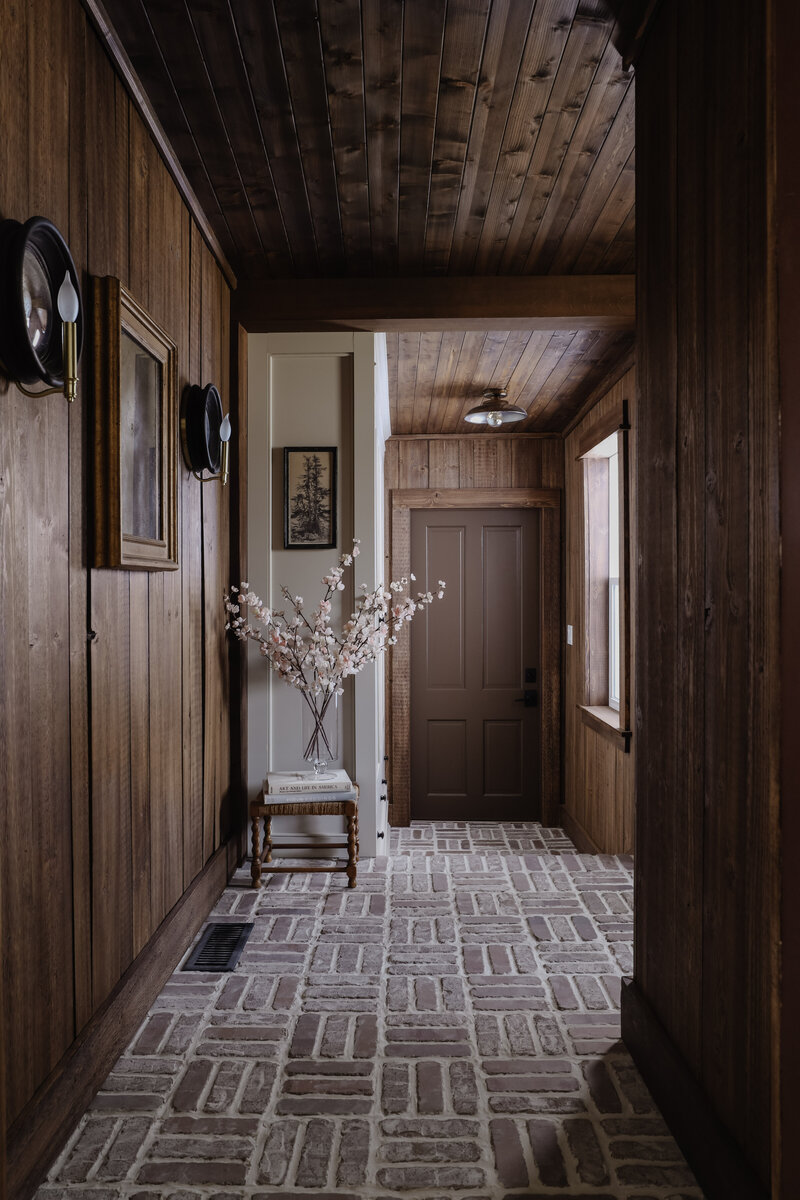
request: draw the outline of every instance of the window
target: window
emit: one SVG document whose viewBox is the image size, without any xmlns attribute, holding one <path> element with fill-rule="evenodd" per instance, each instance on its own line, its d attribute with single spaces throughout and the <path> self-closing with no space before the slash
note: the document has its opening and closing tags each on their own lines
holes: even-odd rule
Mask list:
<svg viewBox="0 0 800 1200">
<path fill-rule="evenodd" d="M 585 702 L 587 706 L 608 710 L 608 717 L 615 724 L 623 724 L 625 670 L 624 527 L 624 471 L 620 468 L 624 457 L 624 433 L 616 429 L 583 453 L 584 510 L 586 671 Z"/>
</svg>

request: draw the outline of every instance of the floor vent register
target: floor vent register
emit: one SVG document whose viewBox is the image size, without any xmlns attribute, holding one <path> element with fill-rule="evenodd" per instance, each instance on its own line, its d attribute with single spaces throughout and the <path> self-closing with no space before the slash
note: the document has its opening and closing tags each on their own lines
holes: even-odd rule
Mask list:
<svg viewBox="0 0 800 1200">
<path fill-rule="evenodd" d="M 183 971 L 218 972 L 229 972 L 234 970 L 253 929 L 253 923 L 233 922 L 209 923 L 183 967 Z"/>
</svg>

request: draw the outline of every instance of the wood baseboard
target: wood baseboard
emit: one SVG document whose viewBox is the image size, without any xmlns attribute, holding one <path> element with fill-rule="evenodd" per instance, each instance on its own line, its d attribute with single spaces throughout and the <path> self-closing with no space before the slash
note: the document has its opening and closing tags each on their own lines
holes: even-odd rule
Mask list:
<svg viewBox="0 0 800 1200">
<path fill-rule="evenodd" d="M 7 1183 L 9 1200 L 27 1200 L 41 1183 L 52 1162 L 139 1025 L 225 887 L 238 858 L 236 839 L 232 838 L 215 853 L 120 980 L 113 992 L 85 1027 L 56 1068 L 24 1108 L 8 1131 Z"/>
<path fill-rule="evenodd" d="M 560 816 L 556 823 L 561 825 L 580 853 L 590 854 L 600 854 L 604 852 L 590 836 L 579 821 L 564 807 L 562 807 Z"/>
<path fill-rule="evenodd" d="M 636 983 L 631 980 L 623 980 L 621 1003 L 622 1037 L 672 1133 L 696 1176 L 708 1200 L 769 1200 L 769 1193 L 746 1160 L 741 1149 L 713 1111 L 708 1098 Z"/>
</svg>

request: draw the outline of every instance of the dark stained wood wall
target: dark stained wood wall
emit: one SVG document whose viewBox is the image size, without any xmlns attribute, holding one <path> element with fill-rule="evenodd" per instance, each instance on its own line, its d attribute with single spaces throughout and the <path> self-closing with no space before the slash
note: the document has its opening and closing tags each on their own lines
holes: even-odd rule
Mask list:
<svg viewBox="0 0 800 1200">
<path fill-rule="evenodd" d="M 778 393 L 774 367 L 775 333 L 769 214 L 768 4 L 746 0 L 682 1 L 661 5 L 637 64 L 639 485 L 637 800 L 635 980 L 711 1103 L 765 1184 L 769 1184 L 773 1030 L 771 1005 L 777 953 L 777 628 L 779 537 L 777 495 Z"/>
<path fill-rule="evenodd" d="M 635 743 L 626 752 L 625 741 L 620 732 L 589 718 L 581 706 L 603 702 L 586 695 L 586 589 L 583 463 L 579 458 L 593 441 L 600 441 L 612 431 L 610 425 L 621 426 L 625 409 L 632 428 L 628 436 L 630 470 L 635 470 L 635 372 L 632 368 L 595 404 L 565 439 L 565 622 L 573 626 L 573 645 L 565 648 L 565 782 L 564 819 L 566 830 L 585 852 L 632 853 L 634 830 L 634 781 Z M 622 589 L 629 585 L 630 547 L 625 551 L 621 543 L 620 552 L 624 556 Z M 629 697 L 627 706 L 623 704 L 622 728 L 625 724 L 625 708 L 634 712 L 634 696 Z M 629 495 L 629 512 L 635 516 L 635 495 Z M 634 598 L 629 591 L 628 602 L 633 609 Z"/>
<path fill-rule="evenodd" d="M 229 788 L 228 662 L 220 607 L 228 572 L 228 491 L 198 484 L 179 464 L 179 571 L 150 573 L 89 570 L 92 473 L 91 366 L 84 354 L 79 398 L 71 407 L 59 396 L 34 401 L 0 381 L 0 798 L 0 841 L 8 1122 L 13 1122 L 229 831 L 225 807 Z M 88 303 L 91 275 L 116 274 L 178 344 L 178 384 L 216 382 L 227 404 L 229 366 L 229 289 L 76 0 L 46 0 L 34 6 L 0 0 L 2 37 L 0 217 L 22 220 L 39 213 L 55 221 L 71 246 Z"/>
</svg>

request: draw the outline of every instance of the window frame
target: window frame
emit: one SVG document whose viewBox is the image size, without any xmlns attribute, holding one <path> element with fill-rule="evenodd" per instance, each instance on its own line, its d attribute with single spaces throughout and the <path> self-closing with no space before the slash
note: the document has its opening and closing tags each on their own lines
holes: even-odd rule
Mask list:
<svg viewBox="0 0 800 1200">
<path fill-rule="evenodd" d="M 626 404 L 622 414 L 617 410 L 593 426 L 581 440 L 577 457 L 582 469 L 583 548 L 584 598 L 583 629 L 584 696 L 582 708 L 585 717 L 625 736 L 627 745 L 630 735 L 631 664 L 629 560 L 630 551 L 629 474 L 629 425 Z M 605 445 L 614 435 L 618 457 L 617 484 L 619 528 L 619 552 L 618 575 L 612 577 L 609 568 L 609 455 Z M 619 612 L 619 697 L 614 696 L 612 686 L 612 656 L 616 648 L 612 621 L 613 587 L 616 583 Z"/>
</svg>

